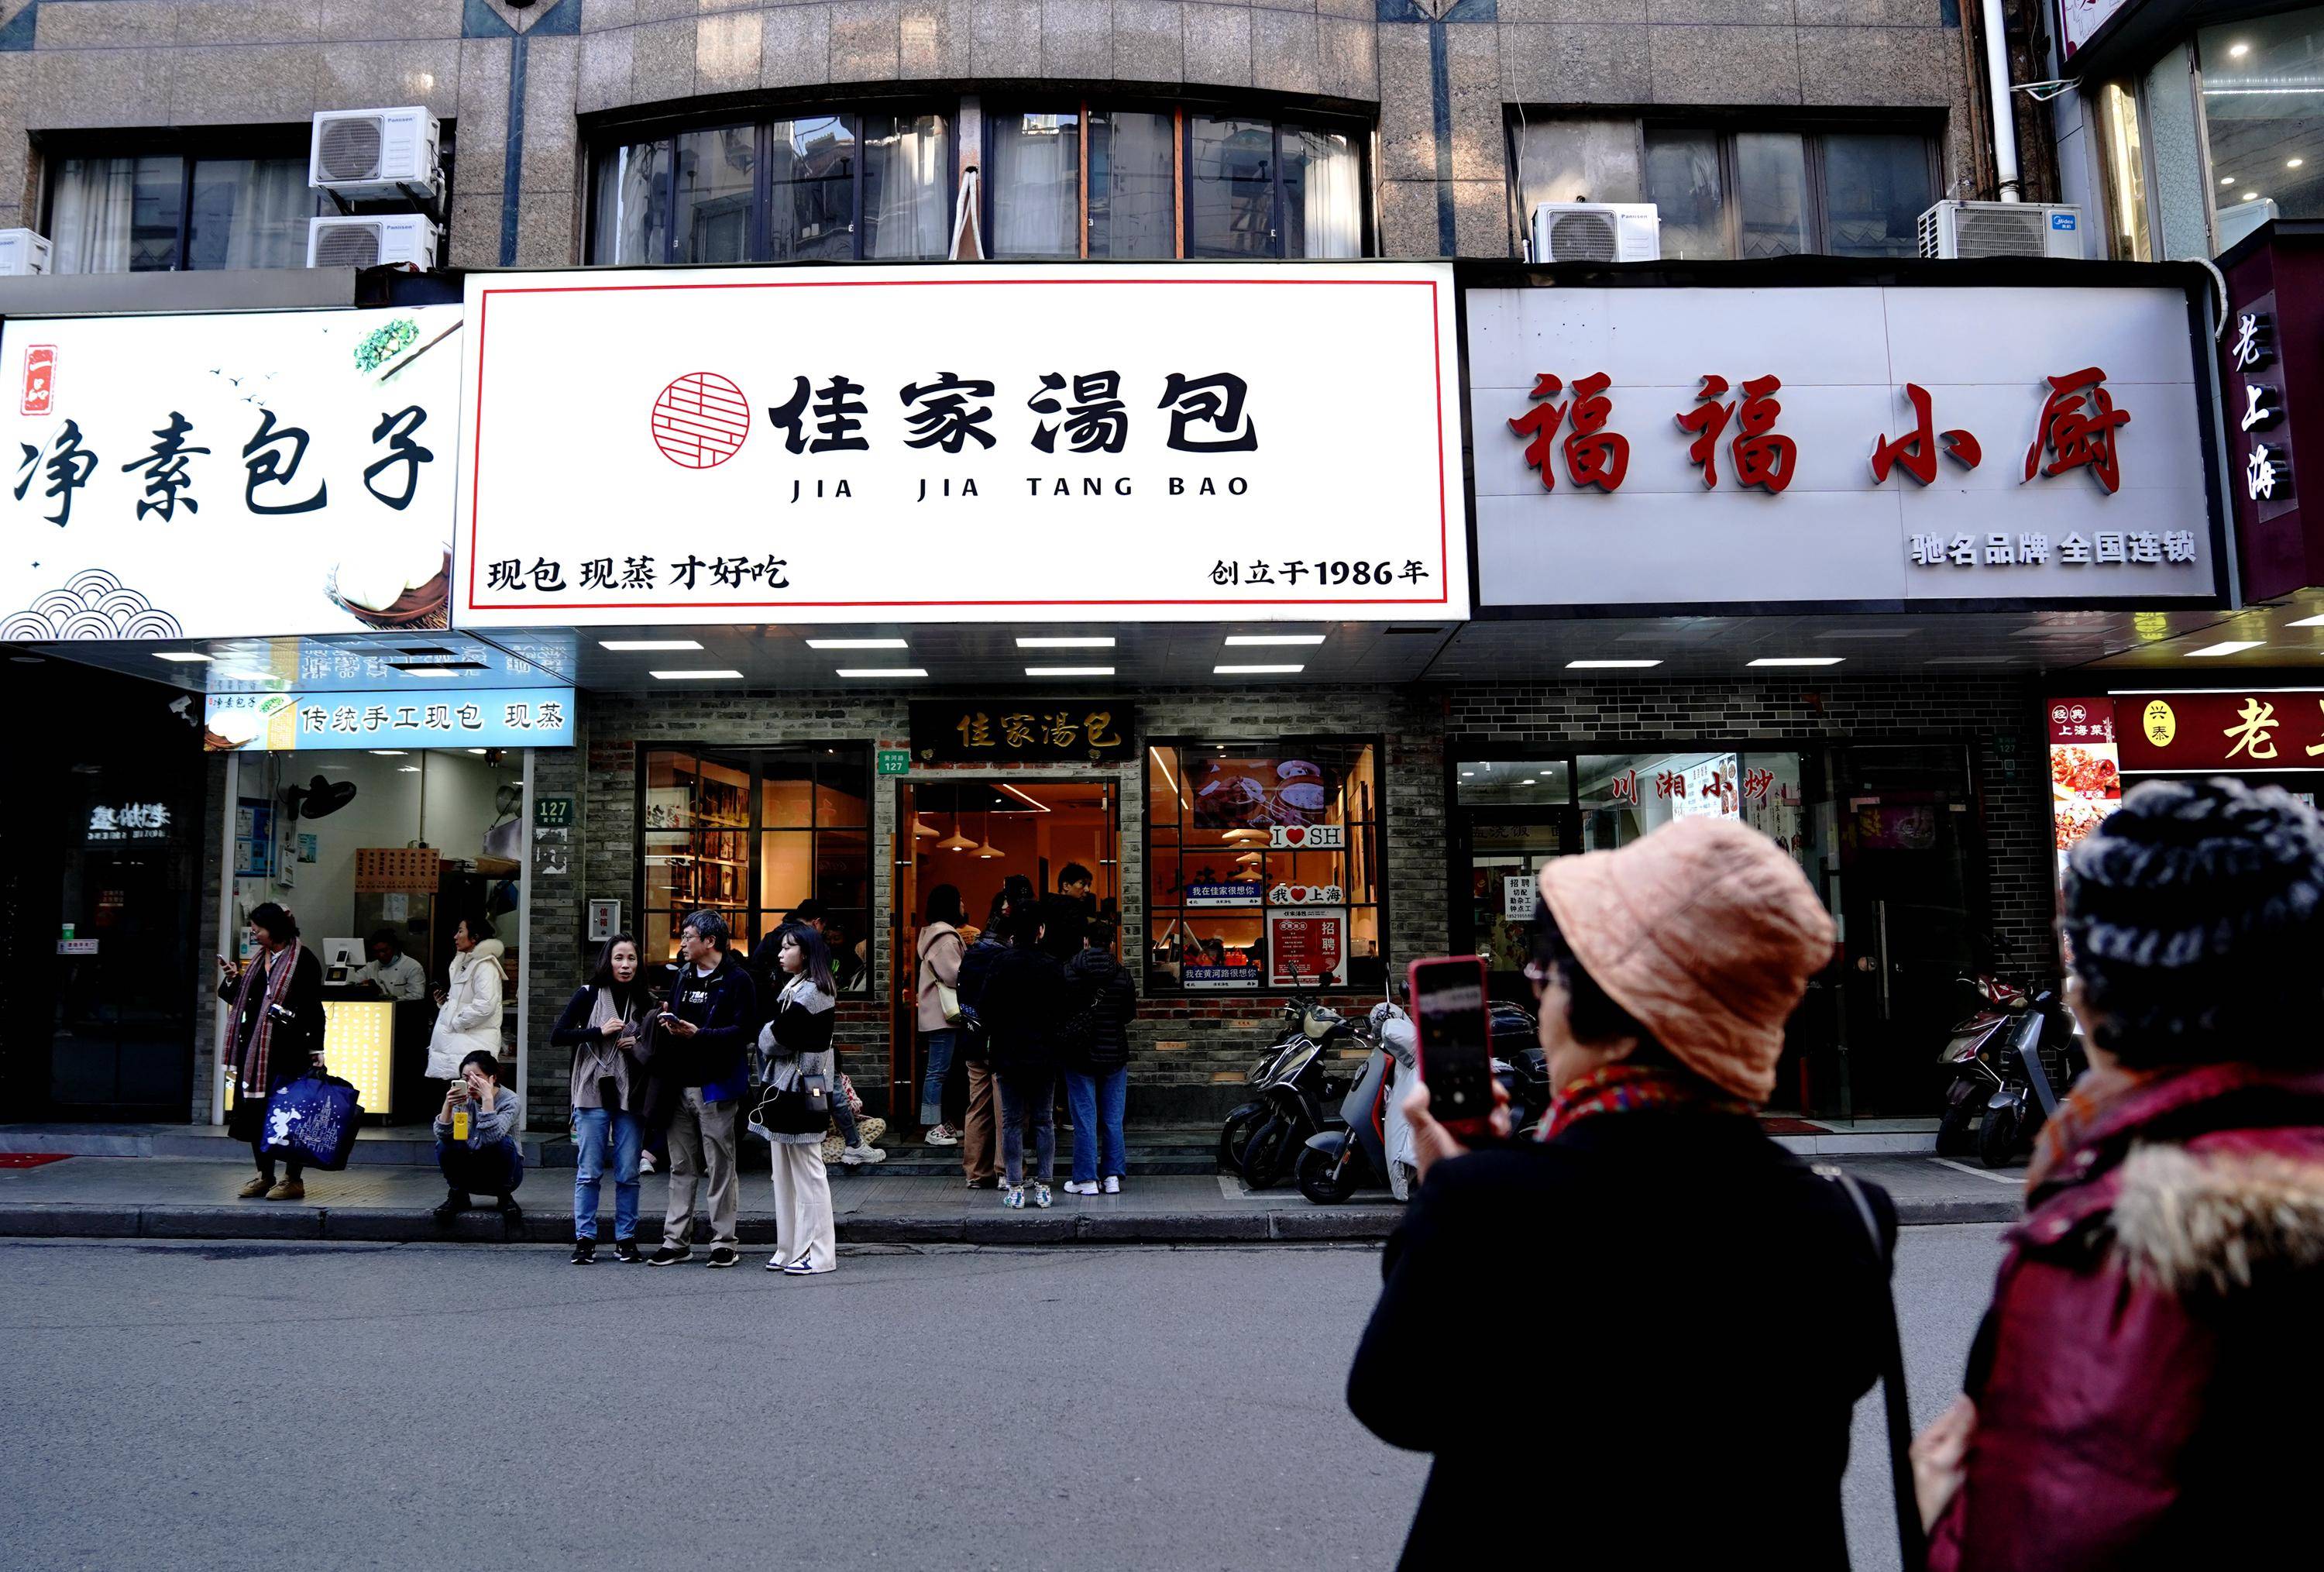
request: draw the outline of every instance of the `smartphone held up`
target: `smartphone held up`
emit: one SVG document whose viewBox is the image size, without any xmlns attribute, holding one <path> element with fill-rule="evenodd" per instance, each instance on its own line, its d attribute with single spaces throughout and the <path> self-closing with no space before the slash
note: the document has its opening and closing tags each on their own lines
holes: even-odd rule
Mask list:
<svg viewBox="0 0 2324 1572">
<path fill-rule="evenodd" d="M 1482 957 L 1471 956 L 1422 958 L 1408 967 L 1408 997 L 1416 1027 L 1417 1067 L 1420 1079 L 1428 1087 L 1430 1113 L 1455 1138 L 1474 1142 L 1493 1134 L 1491 1116 L 1495 1106 L 1486 964 Z"/>
</svg>

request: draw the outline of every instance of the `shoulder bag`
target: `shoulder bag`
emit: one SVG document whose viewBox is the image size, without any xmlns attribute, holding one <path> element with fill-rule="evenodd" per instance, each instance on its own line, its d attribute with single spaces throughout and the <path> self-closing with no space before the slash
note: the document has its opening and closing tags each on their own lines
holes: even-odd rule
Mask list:
<svg viewBox="0 0 2324 1572">
<path fill-rule="evenodd" d="M 1856 1179 L 1836 1165 L 1819 1163 L 1812 1170 L 1817 1175 L 1838 1184 L 1849 1197 L 1869 1238 L 1875 1257 L 1882 1268 L 1881 1298 L 1883 1311 L 1881 1357 L 1895 1512 L 1904 1572 L 1923 1572 L 1927 1558 L 1926 1539 L 1920 1514 L 1910 1456 L 1913 1435 L 1893 1294 L 1893 1262 L 1870 1205 Z"/>
<path fill-rule="evenodd" d="M 831 1096 L 827 1078 L 820 1075 L 799 1075 L 786 1087 L 772 1093 L 752 1111 L 750 1122 L 779 1135 L 822 1134 L 832 1120 Z"/>
</svg>

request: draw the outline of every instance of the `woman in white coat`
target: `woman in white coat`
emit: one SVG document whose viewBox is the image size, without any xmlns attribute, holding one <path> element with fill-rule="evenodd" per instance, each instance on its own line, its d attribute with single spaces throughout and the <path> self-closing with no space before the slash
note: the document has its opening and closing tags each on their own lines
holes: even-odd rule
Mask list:
<svg viewBox="0 0 2324 1572">
<path fill-rule="evenodd" d="M 488 920 L 478 914 L 463 920 L 456 928 L 447 986 L 434 990 L 440 1008 L 429 1047 L 427 1076 L 445 1082 L 459 1077 L 461 1062 L 469 1052 L 481 1050 L 500 1057 L 503 1042 L 501 1029 L 504 983 L 502 963 L 504 949 Z"/>
</svg>

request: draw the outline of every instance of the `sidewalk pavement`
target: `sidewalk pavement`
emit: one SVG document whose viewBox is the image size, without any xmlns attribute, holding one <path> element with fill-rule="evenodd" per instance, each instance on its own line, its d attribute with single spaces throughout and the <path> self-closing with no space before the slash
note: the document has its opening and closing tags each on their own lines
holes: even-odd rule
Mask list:
<svg viewBox="0 0 2324 1572">
<path fill-rule="evenodd" d="M 445 1231 L 429 1215 L 446 1192 L 430 1170 L 380 1165 L 306 1175 L 307 1199 L 300 1204 L 235 1198 L 249 1170 L 241 1164 L 162 1158 L 71 1157 L 31 1168 L 0 1170 L 0 1236 L 121 1237 L 372 1241 L 570 1242 L 571 1170 L 530 1170 L 517 1197 L 525 1215 L 519 1234 L 505 1234 L 499 1214 L 486 1204 Z M 1362 1191 L 1341 1207 L 1311 1204 L 1291 1185 L 1254 1194 L 1231 1175 L 1133 1178 L 1120 1196 L 1069 1197 L 1058 1186 L 1051 1210 L 1007 1211 L 993 1190 L 969 1191 L 958 1179 L 833 1171 L 831 1188 L 841 1244 L 1158 1244 L 1291 1241 L 1379 1241 L 1394 1227 L 1401 1209 L 1384 1191 Z M 2018 1216 L 2021 1176 L 1916 1156 L 1835 1160 L 1855 1176 L 1886 1187 L 1906 1225 L 2004 1222 Z M 770 1186 L 763 1166 L 743 1171 L 739 1235 L 743 1245 L 770 1245 L 776 1236 Z M 650 1174 L 641 1183 L 640 1242 L 659 1242 L 667 1179 Z M 601 1203 L 599 1241 L 611 1244 L 613 1197 L 607 1184 Z"/>
</svg>

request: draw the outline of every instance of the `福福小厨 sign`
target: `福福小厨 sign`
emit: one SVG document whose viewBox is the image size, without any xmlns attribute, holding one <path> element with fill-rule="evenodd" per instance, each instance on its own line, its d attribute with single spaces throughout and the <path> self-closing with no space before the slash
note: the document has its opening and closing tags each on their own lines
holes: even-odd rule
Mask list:
<svg viewBox="0 0 2324 1572">
<path fill-rule="evenodd" d="M 0 332 L 0 509 L 16 548 L 0 566 L 0 639 L 26 642 L 190 638 L 379 630 L 441 631 L 448 626 L 461 307 L 12 320 Z"/>
<path fill-rule="evenodd" d="M 411 696 L 400 693 L 309 691 L 211 694 L 205 702 L 205 746 L 211 751 L 272 751 L 404 747 L 556 747 L 573 744 L 572 690 L 549 688 L 479 689 L 465 693 Z"/>
<path fill-rule="evenodd" d="M 1468 587 L 1452 273 L 1443 264 L 1053 265 L 472 276 L 458 536 L 460 625 L 1004 620 L 1092 615 L 1153 620 L 1273 617 L 1406 618 L 1466 615 Z"/>
<path fill-rule="evenodd" d="M 1465 312 L 1475 449 L 1478 580 L 1483 605 L 1676 606 L 2213 599 L 2222 593 L 2219 507 L 2204 443 L 2208 341 L 2193 328 L 2189 296 L 2174 288 L 1867 285 L 1833 287 L 1486 289 L 1469 291 Z"/>
</svg>

